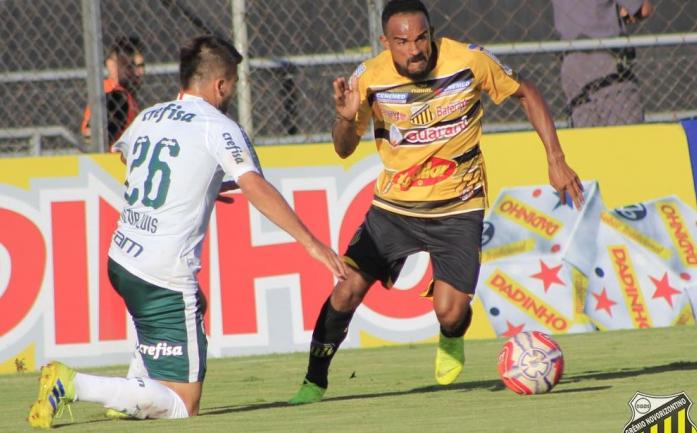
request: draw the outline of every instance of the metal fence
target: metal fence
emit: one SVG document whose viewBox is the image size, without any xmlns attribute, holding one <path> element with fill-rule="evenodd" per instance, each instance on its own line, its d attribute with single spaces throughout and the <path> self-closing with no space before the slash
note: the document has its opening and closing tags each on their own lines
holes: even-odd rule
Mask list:
<svg viewBox="0 0 697 433">
<path fill-rule="evenodd" d="M 80 137 L 79 126 L 88 98 L 88 70 L 101 72 L 101 65 L 94 66 L 90 46 L 102 51 L 123 35 L 137 35 L 144 43 L 143 53 L 147 63 L 145 80 L 137 95 L 141 107 L 174 97 L 178 91 L 176 63 L 180 44 L 194 35 L 212 33 L 230 37 L 246 54 L 248 62 L 242 72 L 249 87 L 241 86 L 239 98 L 231 112 L 254 135 L 257 143 L 308 142 L 327 139 L 333 118 L 331 82 L 335 76 L 349 74 L 359 62 L 378 48 L 380 0 L 1 0 L 0 5 L 0 101 L 0 156 L 80 152 L 92 149 Z M 565 46 L 556 42 L 551 0 L 427 0 L 436 34 L 483 44 L 541 87 L 560 126 L 566 125 L 565 100 L 560 88 L 560 55 Z M 640 80 L 647 121 L 664 121 L 694 115 L 697 105 L 697 0 L 652 0 L 656 10 L 649 19 L 630 29 L 631 38 L 603 42 L 621 45 L 638 45 L 635 71 Z M 487 130 L 526 128 L 525 117 L 517 104 L 488 105 Z M 90 21 L 89 11 L 96 8 L 99 20 Z"/>
</svg>

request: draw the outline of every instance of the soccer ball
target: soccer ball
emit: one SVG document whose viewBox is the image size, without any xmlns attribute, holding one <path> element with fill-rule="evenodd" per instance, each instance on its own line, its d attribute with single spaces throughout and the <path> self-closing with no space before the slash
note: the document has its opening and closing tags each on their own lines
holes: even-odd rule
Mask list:
<svg viewBox="0 0 697 433">
<path fill-rule="evenodd" d="M 501 379 L 507 388 L 519 394 L 528 395 L 549 392 L 559 381 L 563 373 L 564 365 L 563 354 L 558 344 L 548 335 L 538 331 L 520 332 L 505 343 L 498 357 L 498 371 Z"/>
</svg>

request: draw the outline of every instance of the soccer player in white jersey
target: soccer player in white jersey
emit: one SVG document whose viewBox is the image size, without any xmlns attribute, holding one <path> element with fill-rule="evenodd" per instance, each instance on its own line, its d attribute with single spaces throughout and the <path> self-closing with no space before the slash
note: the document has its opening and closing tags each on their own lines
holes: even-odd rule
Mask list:
<svg viewBox="0 0 697 433">
<path fill-rule="evenodd" d="M 128 378 L 104 377 L 83 374 L 55 361 L 42 368 L 38 398 L 31 408 L 28 420 L 33 427 L 50 428 L 56 413 L 67 403 L 80 400 L 98 403 L 136 418 L 182 418 L 197 415 L 206 368 L 207 343 L 203 327 L 204 299 L 199 289 L 196 275 L 200 267 L 200 250 L 212 210 L 224 176 L 230 177 L 258 210 L 302 244 L 310 255 L 326 266 L 340 279 L 346 276 L 346 267 L 333 251 L 315 238 L 302 223 L 277 190 L 262 177 L 253 149 L 244 131 L 224 114 L 237 83 L 237 66 L 242 58 L 230 43 L 213 35 L 194 38 L 182 48 L 180 54 L 180 77 L 182 92 L 177 100 L 156 105 L 143 111 L 115 145 L 127 166 L 125 203 L 109 252 L 108 272 L 113 286 L 123 298 L 136 326 L 138 344 Z M 134 370 L 140 372 L 140 377 L 133 377 Z"/>
</svg>

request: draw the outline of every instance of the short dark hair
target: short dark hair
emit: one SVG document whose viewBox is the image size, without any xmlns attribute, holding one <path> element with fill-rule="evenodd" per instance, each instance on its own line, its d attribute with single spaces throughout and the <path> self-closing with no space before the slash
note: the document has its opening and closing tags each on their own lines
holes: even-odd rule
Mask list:
<svg viewBox="0 0 697 433">
<path fill-rule="evenodd" d="M 142 44 L 140 38 L 136 36 L 132 35 L 130 36 L 122 36 L 116 39 L 114 43 L 110 47 L 107 53 L 107 58 L 108 58 L 114 55 L 122 55 L 126 56 L 131 57 L 137 53 L 142 53 Z"/>
<path fill-rule="evenodd" d="M 211 35 L 207 35 L 194 38 L 183 45 L 180 50 L 180 64 L 179 71 L 181 89 L 188 89 L 194 79 L 207 78 L 211 72 L 219 68 L 223 68 L 226 76 L 230 75 L 241 61 L 243 57 L 230 42 L 220 37 Z"/>
<path fill-rule="evenodd" d="M 387 23 L 393 15 L 401 13 L 422 13 L 425 15 L 430 27 L 430 15 L 425 5 L 419 0 L 389 0 L 382 12 L 381 18 L 383 33 L 386 32 Z"/>
</svg>

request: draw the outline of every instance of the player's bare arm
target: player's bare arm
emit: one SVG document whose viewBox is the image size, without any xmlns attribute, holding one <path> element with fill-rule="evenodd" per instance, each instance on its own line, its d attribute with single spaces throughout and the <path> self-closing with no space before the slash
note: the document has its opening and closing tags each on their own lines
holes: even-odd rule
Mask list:
<svg viewBox="0 0 697 433">
<path fill-rule="evenodd" d="M 315 238 L 300 220 L 276 188 L 255 172 L 248 172 L 239 177 L 237 183 L 247 199 L 263 214 L 270 220 L 288 233 L 302 245 L 312 257 L 325 265 L 338 279 L 345 279 L 347 274 L 346 266 L 333 250 Z"/>
<path fill-rule="evenodd" d="M 569 194 L 575 206 L 579 208 L 583 205 L 584 201 L 582 184 L 577 174 L 565 161 L 565 156 L 560 144 L 552 116 L 546 103 L 536 86 L 525 80 L 521 80 L 520 88 L 512 95 L 519 98 L 521 104 L 528 118 L 540 137 L 544 145 L 547 157 L 550 183 L 559 193 L 562 204 L 566 204 L 566 194 Z"/>
<path fill-rule="evenodd" d="M 332 132 L 333 141 L 336 153 L 342 158 L 350 156 L 355 150 L 360 140 L 356 130 L 356 125 L 355 118 L 359 108 L 360 102 L 360 96 L 357 87 L 356 79 L 353 77 L 349 83 L 344 77 L 339 77 L 333 81 L 334 98 L 336 113 L 336 117 Z"/>
</svg>

